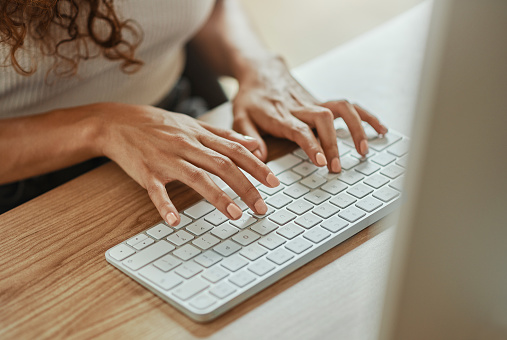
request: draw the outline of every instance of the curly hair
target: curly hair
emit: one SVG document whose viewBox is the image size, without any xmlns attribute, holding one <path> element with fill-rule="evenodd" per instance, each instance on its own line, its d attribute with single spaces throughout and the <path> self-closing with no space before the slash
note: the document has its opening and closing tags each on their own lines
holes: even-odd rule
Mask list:
<svg viewBox="0 0 507 340">
<path fill-rule="evenodd" d="M 0 44 L 6 44 L 9 52 L 0 63 L 4 66 L 11 66 L 21 75 L 32 75 L 37 69 L 37 61 L 32 59 L 30 65 L 22 65 L 18 53 L 22 51 L 27 40 L 33 42 L 42 55 L 53 56 L 54 62 L 48 73 L 52 71 L 59 76 L 67 76 L 76 75 L 80 61 L 97 57 L 101 55 L 112 61 L 119 61 L 121 70 L 126 73 L 136 72 L 144 63 L 133 55 L 142 40 L 142 31 L 137 23 L 132 20 L 121 20 L 115 11 L 113 0 L 0 0 Z"/>
</svg>

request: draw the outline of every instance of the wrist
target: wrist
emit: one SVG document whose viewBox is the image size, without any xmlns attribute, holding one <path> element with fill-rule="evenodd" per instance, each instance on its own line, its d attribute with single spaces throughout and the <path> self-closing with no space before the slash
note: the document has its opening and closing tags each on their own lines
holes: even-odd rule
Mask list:
<svg viewBox="0 0 507 340">
<path fill-rule="evenodd" d="M 240 86 L 253 81 L 254 82 L 262 81 L 272 77 L 277 77 L 288 70 L 285 60 L 279 55 L 272 53 L 267 53 L 265 54 L 253 57 L 244 57 L 239 61 L 234 69 L 234 76 L 237 80 Z"/>
</svg>

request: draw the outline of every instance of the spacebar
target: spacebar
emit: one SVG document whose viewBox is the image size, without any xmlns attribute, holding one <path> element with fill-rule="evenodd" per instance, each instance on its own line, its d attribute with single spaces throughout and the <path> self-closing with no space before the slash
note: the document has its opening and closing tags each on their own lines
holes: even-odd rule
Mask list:
<svg viewBox="0 0 507 340">
<path fill-rule="evenodd" d="M 137 270 L 149 263 L 166 254 L 175 249 L 175 247 L 166 241 L 162 240 L 154 244 L 123 261 L 125 265 L 133 270 Z"/>
</svg>

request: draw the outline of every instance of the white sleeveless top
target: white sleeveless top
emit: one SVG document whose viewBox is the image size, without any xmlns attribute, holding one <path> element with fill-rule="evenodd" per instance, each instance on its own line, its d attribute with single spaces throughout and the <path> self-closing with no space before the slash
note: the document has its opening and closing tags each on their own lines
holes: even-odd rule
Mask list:
<svg viewBox="0 0 507 340">
<path fill-rule="evenodd" d="M 133 19 L 141 26 L 144 36 L 135 54 L 144 64 L 139 71 L 133 74 L 122 73 L 119 61 L 111 61 L 102 57 L 79 61 L 77 76 L 59 77 L 52 76 L 50 85 L 46 81 L 46 72 L 53 64 L 54 58 L 45 56 L 38 63 L 36 72 L 30 76 L 19 75 L 12 67 L 0 67 L 0 118 L 15 117 L 43 113 L 53 109 L 77 106 L 98 102 L 119 102 L 133 104 L 156 104 L 170 91 L 179 77 L 184 66 L 184 45 L 198 30 L 204 23 L 210 14 L 215 0 L 121 0 L 115 2 L 119 17 L 123 19 Z M 5 44 L 0 44 L 0 60 L 4 60 L 9 50 Z M 30 57 L 28 53 L 19 53 L 21 64 L 27 66 Z"/>
</svg>

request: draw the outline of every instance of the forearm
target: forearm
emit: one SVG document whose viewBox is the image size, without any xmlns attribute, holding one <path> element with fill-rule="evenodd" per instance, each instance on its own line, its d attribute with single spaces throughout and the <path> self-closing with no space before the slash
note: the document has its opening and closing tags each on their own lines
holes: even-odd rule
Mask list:
<svg viewBox="0 0 507 340">
<path fill-rule="evenodd" d="M 207 22 L 194 38 L 191 43 L 198 53 L 208 64 L 212 68 L 220 74 L 234 77 L 241 81 L 242 77 L 254 70 L 260 65 L 270 61 L 276 59 L 276 55 L 269 51 L 260 39 L 250 24 L 238 1 L 218 0 L 211 16 Z"/>
<path fill-rule="evenodd" d="M 38 115 L 0 120 L 0 184 L 7 183 L 60 169 L 100 155 L 100 150 L 95 146 L 98 132 L 98 127 L 91 115 L 92 107 L 78 107 L 62 110 L 57 110 Z"/>
</svg>

